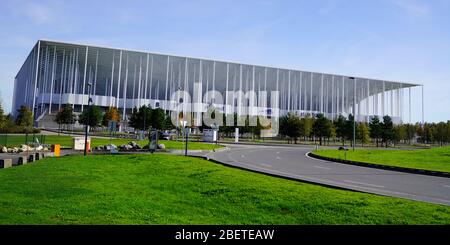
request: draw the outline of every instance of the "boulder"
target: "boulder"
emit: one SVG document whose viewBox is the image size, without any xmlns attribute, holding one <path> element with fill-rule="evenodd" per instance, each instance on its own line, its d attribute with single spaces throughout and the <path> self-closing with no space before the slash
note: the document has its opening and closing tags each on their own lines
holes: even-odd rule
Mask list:
<svg viewBox="0 0 450 245">
<path fill-rule="evenodd" d="M 158 149 L 165 149 L 165 145 L 163 144 L 158 144 Z"/>
<path fill-rule="evenodd" d="M 7 153 L 8 151 L 7 147 L 3 146 L 3 148 L 2 146 L 0 150 L 1 152 L 2 153 Z"/>
<path fill-rule="evenodd" d="M 43 147 L 44 152 L 45 151 L 48 151 L 49 150 L 48 147 Z"/>
<path fill-rule="evenodd" d="M 31 147 L 27 145 L 23 144 L 23 146 L 22 144 L 20 148 L 22 152 L 26 151 L 30 151 L 31 149 Z"/>
<path fill-rule="evenodd" d="M 41 145 L 40 145 L 36 147 L 36 151 L 40 151 L 43 150 L 43 146 Z"/>
</svg>

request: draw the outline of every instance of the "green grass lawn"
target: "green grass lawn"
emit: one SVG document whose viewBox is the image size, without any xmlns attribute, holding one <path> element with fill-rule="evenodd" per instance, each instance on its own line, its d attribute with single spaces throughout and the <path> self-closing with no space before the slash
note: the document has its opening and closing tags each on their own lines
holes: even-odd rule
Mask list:
<svg viewBox="0 0 450 245">
<path fill-rule="evenodd" d="M 15 146 L 19 146 L 23 144 L 27 141 L 30 142 L 34 142 L 32 133 L 30 134 L 27 139 L 25 135 L 8 135 L 8 138 L 6 142 L 4 135 L 0 137 L 0 145 L 5 145 L 5 142 L 9 147 Z M 57 135 L 45 135 L 45 144 L 59 144 L 63 147 L 72 147 L 73 143 L 73 136 Z M 222 147 L 223 146 L 211 144 L 199 142 L 188 142 L 188 148 L 192 150 L 210 150 Z M 181 149 L 185 146 L 183 142 L 173 141 L 161 140 L 158 142 L 165 145 L 167 149 L 172 150 Z M 111 142 L 117 146 L 128 143 L 131 141 L 135 141 L 142 147 L 147 144 L 148 144 L 148 140 L 144 140 L 140 141 L 131 139 L 127 139 L 113 138 Z M 109 144 L 110 140 L 105 138 L 101 138 L 91 137 L 92 141 L 92 147 Z M 41 139 L 40 135 L 35 137 L 42 143 Z"/>
<path fill-rule="evenodd" d="M 36 163 L 0 170 L 0 224 L 450 224 L 450 207 L 401 199 L 334 189 L 277 178 L 227 167 L 200 159 L 166 154 L 138 155 L 91 156 L 87 159 L 80 156 L 68 156 L 60 158 L 46 158 Z"/>
<path fill-rule="evenodd" d="M 399 150 L 357 149 L 353 152 L 352 150 L 347 151 L 347 160 L 351 160 L 370 163 L 410 168 L 439 171 L 450 172 L 450 147 L 442 147 L 438 148 L 413 150 Z M 319 155 L 335 158 L 345 159 L 344 152 L 333 149 L 320 149 L 313 152 Z"/>
</svg>

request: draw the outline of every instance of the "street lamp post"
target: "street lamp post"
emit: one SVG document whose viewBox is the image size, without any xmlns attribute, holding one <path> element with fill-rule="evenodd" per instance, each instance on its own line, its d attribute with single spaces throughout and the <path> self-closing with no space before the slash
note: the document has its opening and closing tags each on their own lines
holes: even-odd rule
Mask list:
<svg viewBox="0 0 450 245">
<path fill-rule="evenodd" d="M 185 156 L 187 156 L 188 150 L 188 131 L 187 122 L 188 121 L 184 120 L 181 122 L 183 127 L 185 131 L 186 138 L 185 143 Z"/>
<path fill-rule="evenodd" d="M 353 137 L 352 150 L 355 151 L 356 137 L 356 79 L 353 77 L 349 77 L 349 79 L 354 81 L 354 88 L 353 105 Z"/>
<path fill-rule="evenodd" d="M 87 154 L 88 149 L 87 142 L 88 134 L 88 130 L 90 119 L 90 105 L 92 101 L 91 94 L 91 87 L 92 83 L 88 83 L 88 106 L 87 110 L 88 110 L 87 114 L 87 118 L 85 124 L 85 134 L 84 151 L 84 156 L 88 155 Z"/>
</svg>

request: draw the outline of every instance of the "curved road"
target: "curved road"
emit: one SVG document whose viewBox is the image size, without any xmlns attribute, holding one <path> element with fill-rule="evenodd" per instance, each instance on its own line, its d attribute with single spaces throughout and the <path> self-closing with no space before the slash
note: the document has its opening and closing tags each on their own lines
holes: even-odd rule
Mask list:
<svg viewBox="0 0 450 245">
<path fill-rule="evenodd" d="M 306 157 L 306 153 L 312 150 L 312 147 L 294 147 L 272 146 L 242 145 L 226 145 L 229 149 L 222 151 L 206 154 L 210 158 L 231 165 L 257 171 L 311 182 L 382 195 L 398 197 L 446 205 L 450 205 L 450 178 L 438 177 L 406 173 L 349 165 Z"/>
</svg>

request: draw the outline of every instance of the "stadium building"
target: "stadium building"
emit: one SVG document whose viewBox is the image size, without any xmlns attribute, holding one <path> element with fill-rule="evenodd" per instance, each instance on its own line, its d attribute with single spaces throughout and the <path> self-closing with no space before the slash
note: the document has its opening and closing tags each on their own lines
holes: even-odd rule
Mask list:
<svg viewBox="0 0 450 245">
<path fill-rule="evenodd" d="M 53 121 L 55 113 L 65 104 L 72 105 L 75 112 L 79 113 L 86 109 L 90 92 L 93 104 L 102 108 L 117 107 L 125 124 L 132 108 L 144 105 L 161 108 L 167 111 L 173 110 L 172 94 L 177 91 L 187 92 L 191 97 L 190 109 L 194 112 L 204 112 L 208 104 L 217 104 L 224 113 L 252 113 L 269 115 L 282 115 L 288 112 L 296 112 L 301 115 L 322 113 L 332 120 L 339 114 L 346 116 L 355 114 L 357 121 L 368 121 L 373 116 L 390 115 L 395 123 L 400 123 L 406 119 L 411 121 L 411 88 L 422 86 L 422 119 L 423 117 L 423 85 L 306 71 L 207 59 L 163 54 L 107 47 L 43 40 L 39 40 L 31 51 L 15 78 L 12 110 L 13 116 L 19 107 L 24 105 L 32 109 L 35 122 L 37 126 L 50 128 L 56 125 Z M 263 91 L 267 91 L 268 103 L 263 103 L 249 96 L 244 96 L 240 99 L 232 93 L 226 95 L 225 91 L 242 91 L 244 95 L 249 91 L 255 91 L 257 96 Z M 214 96 L 209 97 L 207 91 L 219 91 L 224 96 L 221 102 L 214 101 Z M 271 91 L 279 91 L 277 101 L 269 99 L 275 95 Z M 248 110 L 240 110 L 241 106 L 254 109 Z"/>
</svg>

